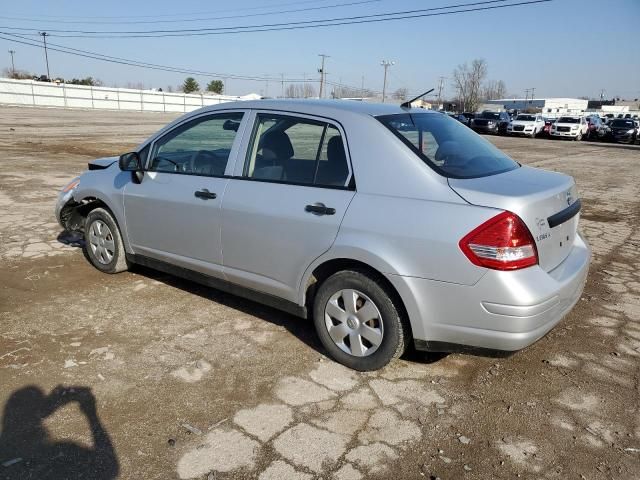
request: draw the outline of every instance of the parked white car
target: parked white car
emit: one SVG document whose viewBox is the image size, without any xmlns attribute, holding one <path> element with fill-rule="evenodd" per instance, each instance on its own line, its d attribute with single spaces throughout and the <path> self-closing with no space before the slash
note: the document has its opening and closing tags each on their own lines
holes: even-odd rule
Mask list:
<svg viewBox="0 0 640 480">
<path fill-rule="evenodd" d="M 511 135 L 526 135 L 533 138 L 543 131 L 545 124 L 543 117 L 539 114 L 518 114 L 507 127 L 507 133 Z"/>
<path fill-rule="evenodd" d="M 580 141 L 584 135 L 588 134 L 588 125 L 584 117 L 570 116 L 559 117 L 556 123 L 552 125 L 550 132 L 551 138 L 562 137 L 567 137 L 577 141 Z"/>
</svg>

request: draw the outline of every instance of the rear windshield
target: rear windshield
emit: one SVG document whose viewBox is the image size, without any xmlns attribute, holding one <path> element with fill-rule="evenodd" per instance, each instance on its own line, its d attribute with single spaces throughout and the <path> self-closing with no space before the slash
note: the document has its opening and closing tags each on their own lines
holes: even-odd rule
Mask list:
<svg viewBox="0 0 640 480">
<path fill-rule="evenodd" d="M 454 178 L 475 178 L 498 174 L 518 168 L 519 164 L 502 152 L 491 143 L 462 124 L 446 116 L 426 113 L 415 113 L 413 114 L 400 114 L 381 116 L 376 118 L 397 136 L 426 163 L 444 176 Z"/>
</svg>

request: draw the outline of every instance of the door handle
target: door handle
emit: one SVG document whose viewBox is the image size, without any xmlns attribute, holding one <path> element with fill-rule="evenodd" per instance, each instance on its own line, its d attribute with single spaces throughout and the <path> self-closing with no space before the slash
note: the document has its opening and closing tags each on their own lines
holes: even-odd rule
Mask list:
<svg viewBox="0 0 640 480">
<path fill-rule="evenodd" d="M 194 192 L 195 197 L 200 198 L 204 200 L 212 199 L 216 199 L 217 197 L 216 193 L 211 192 L 207 189 L 201 189 L 203 190 L 195 191 L 195 194 Z"/>
<path fill-rule="evenodd" d="M 316 203 L 311 205 L 306 205 L 305 211 L 318 215 L 334 215 L 337 211 L 333 208 L 325 206 L 323 203 Z"/>
</svg>

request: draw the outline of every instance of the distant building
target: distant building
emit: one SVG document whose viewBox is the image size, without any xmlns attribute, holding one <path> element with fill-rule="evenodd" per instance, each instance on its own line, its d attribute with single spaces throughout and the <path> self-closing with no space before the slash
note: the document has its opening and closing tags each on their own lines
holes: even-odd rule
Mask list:
<svg viewBox="0 0 640 480">
<path fill-rule="evenodd" d="M 507 99 L 487 100 L 484 106 L 488 106 L 493 105 L 499 109 L 510 110 L 516 110 L 520 111 L 530 109 L 535 109 L 544 114 L 581 113 L 588 109 L 588 100 L 569 98 L 544 98 L 528 99 L 514 98 L 512 99 Z"/>
</svg>

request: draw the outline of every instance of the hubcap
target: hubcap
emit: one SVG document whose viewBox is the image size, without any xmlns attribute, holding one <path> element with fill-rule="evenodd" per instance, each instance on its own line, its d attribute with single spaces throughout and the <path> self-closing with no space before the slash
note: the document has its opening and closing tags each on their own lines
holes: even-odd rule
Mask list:
<svg viewBox="0 0 640 480">
<path fill-rule="evenodd" d="M 115 243 L 112 233 L 107 224 L 100 220 L 96 220 L 91 225 L 89 229 L 89 244 L 94 257 L 103 265 L 109 264 L 112 260 L 115 252 Z"/>
<path fill-rule="evenodd" d="M 331 296 L 325 307 L 325 325 L 332 340 L 341 350 L 353 356 L 362 357 L 373 354 L 381 344 L 383 337 L 383 325 L 380 311 L 370 298 L 358 290 L 350 289 L 343 289 Z"/>
</svg>

